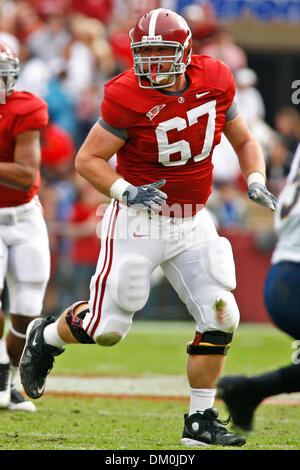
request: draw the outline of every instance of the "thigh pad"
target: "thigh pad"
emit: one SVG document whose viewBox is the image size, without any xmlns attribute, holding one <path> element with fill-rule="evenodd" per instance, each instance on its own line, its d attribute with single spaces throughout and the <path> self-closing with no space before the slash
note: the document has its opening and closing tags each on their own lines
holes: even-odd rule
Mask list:
<svg viewBox="0 0 300 470">
<path fill-rule="evenodd" d="M 230 243 L 227 239 L 223 237 L 219 237 L 219 238 L 209 241 L 207 245 L 207 250 L 205 250 L 206 256 L 206 269 L 207 273 L 211 279 L 219 285 L 227 290 L 232 290 L 236 288 L 236 281 L 235 266 L 232 249 Z"/>
<path fill-rule="evenodd" d="M 6 276 L 7 267 L 8 253 L 8 249 L 7 247 L 1 238 L 0 239 L 0 289 L 2 289 L 4 285 L 4 281 Z"/>
<path fill-rule="evenodd" d="M 150 281 L 151 263 L 146 257 L 135 254 L 124 255 L 120 260 L 116 273 L 112 277 L 109 284 L 110 284 L 111 293 L 119 307 L 124 310 L 130 312 L 135 312 L 143 308 L 148 299 L 150 290 Z"/>
<path fill-rule="evenodd" d="M 50 265 L 49 252 L 41 248 L 41 247 L 29 244 L 22 244 L 11 248 L 10 253 L 9 266 L 11 275 L 17 282 L 36 283 L 43 283 L 48 281 L 50 270 Z"/>
</svg>

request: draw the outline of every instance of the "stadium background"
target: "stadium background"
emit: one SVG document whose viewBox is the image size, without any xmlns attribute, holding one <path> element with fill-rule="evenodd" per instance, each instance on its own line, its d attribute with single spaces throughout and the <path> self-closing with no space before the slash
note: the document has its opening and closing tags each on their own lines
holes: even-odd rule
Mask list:
<svg viewBox="0 0 300 470">
<path fill-rule="evenodd" d="M 132 65 L 129 44 L 128 31 L 144 12 L 160 6 L 170 8 L 185 16 L 193 31 L 193 53 L 205 53 L 222 59 L 230 66 L 237 80 L 240 111 L 248 121 L 250 127 L 261 143 L 265 154 L 269 189 L 276 194 L 280 192 L 288 172 L 293 151 L 300 138 L 299 92 L 300 86 L 300 2 L 284 0 L 247 1 L 235 0 L 190 1 L 184 0 L 85 0 L 0 0 L 0 36 L 12 44 L 21 60 L 21 72 L 16 89 L 30 91 L 44 98 L 49 105 L 50 122 L 42 137 L 42 171 L 43 181 L 40 193 L 49 232 L 52 262 L 52 270 L 44 305 L 44 315 L 58 315 L 62 308 L 76 300 L 88 298 L 89 280 L 94 271 L 100 243 L 98 236 L 102 213 L 102 204 L 106 200 L 74 173 L 73 164 L 76 152 L 93 124 L 98 118 L 104 82 Z M 215 172 L 213 193 L 208 204 L 220 233 L 228 237 L 232 244 L 235 256 L 238 284 L 235 294 L 241 311 L 241 320 L 245 322 L 269 322 L 263 302 L 263 284 L 276 238 L 272 225 L 274 215 L 248 201 L 246 188 L 237 166 L 236 157 L 223 141 L 214 156 Z M 153 276 L 153 289 L 146 307 L 135 315 L 137 319 L 189 319 L 186 309 L 158 270 Z M 8 304 L 4 291 L 4 306 Z"/>
</svg>

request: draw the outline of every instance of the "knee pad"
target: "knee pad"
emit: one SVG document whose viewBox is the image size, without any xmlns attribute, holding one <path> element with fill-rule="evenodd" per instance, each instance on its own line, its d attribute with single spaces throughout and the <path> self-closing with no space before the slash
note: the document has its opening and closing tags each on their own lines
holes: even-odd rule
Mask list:
<svg viewBox="0 0 300 470">
<path fill-rule="evenodd" d="M 101 331 L 97 335 L 95 339 L 97 344 L 103 346 L 112 346 L 118 343 L 124 339 L 130 328 L 132 323 L 132 316 L 126 314 L 122 315 L 111 315 L 103 322 L 101 326 Z"/>
<path fill-rule="evenodd" d="M 235 299 L 232 293 L 228 291 L 224 291 L 218 295 L 215 302 L 213 306 L 218 324 L 220 325 L 220 329 L 226 332 L 232 332 L 237 329 L 240 319 L 240 315 L 238 307 Z"/>
<path fill-rule="evenodd" d="M 227 355 L 233 335 L 232 333 L 226 333 L 222 331 L 206 331 L 202 333 L 197 331 L 193 342 L 189 342 L 187 346 L 187 353 L 191 355 L 219 355 L 223 356 Z"/>
<path fill-rule="evenodd" d="M 88 306 L 88 302 L 83 301 L 81 302 L 77 302 L 70 306 L 66 311 L 65 319 L 71 333 L 78 342 L 84 344 L 94 344 L 95 342 L 86 332 L 83 328 L 82 325 L 86 314 L 89 310 Z"/>
<path fill-rule="evenodd" d="M 150 278 L 151 266 L 150 262 L 146 257 L 139 255 L 134 255 L 130 254 L 123 257 L 121 259 L 118 266 L 117 276 L 113 276 L 113 279 L 109 282 L 111 294 L 118 305 L 122 310 L 133 313 L 143 308 L 145 305 L 148 299 L 150 291 Z"/>
<path fill-rule="evenodd" d="M 223 237 L 218 238 L 210 241 L 207 246 L 206 255 L 206 264 L 205 262 L 207 273 L 208 275 L 213 282 L 222 287 L 226 290 L 230 291 L 236 288 L 236 281 L 235 266 L 232 249 L 230 243 L 227 239 Z"/>
</svg>

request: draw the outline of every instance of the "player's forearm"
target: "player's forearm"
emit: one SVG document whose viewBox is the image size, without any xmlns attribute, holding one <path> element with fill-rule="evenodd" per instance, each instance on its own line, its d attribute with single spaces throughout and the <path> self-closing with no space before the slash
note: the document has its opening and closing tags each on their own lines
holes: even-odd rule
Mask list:
<svg viewBox="0 0 300 470">
<path fill-rule="evenodd" d="M 240 168 L 243 175 L 246 181 L 248 181 L 249 176 L 254 173 L 260 173 L 265 180 L 265 170 L 266 172 L 264 157 L 261 149 L 258 143 L 253 139 L 249 139 L 242 145 L 238 148 L 236 150 L 238 156 Z"/>
<path fill-rule="evenodd" d="M 0 183 L 9 187 L 12 187 L 20 190 L 27 191 L 31 188 L 35 181 L 37 173 L 36 169 L 28 165 L 23 164 L 18 162 L 0 162 Z"/>
<path fill-rule="evenodd" d="M 103 159 L 96 156 L 90 155 L 83 152 L 79 152 L 76 157 L 75 166 L 77 172 L 84 178 L 97 190 L 101 193 L 109 197 L 110 197 L 110 189 L 113 183 L 121 177 L 118 173 L 113 170 L 106 160 Z"/>
<path fill-rule="evenodd" d="M 263 154 L 260 146 L 250 131 L 244 118 L 240 115 L 225 124 L 223 132 L 231 144 L 237 155 L 239 160 L 239 164 L 244 178 L 248 181 L 248 176 L 254 173 L 262 174 L 261 178 L 265 179 L 265 163 Z"/>
</svg>

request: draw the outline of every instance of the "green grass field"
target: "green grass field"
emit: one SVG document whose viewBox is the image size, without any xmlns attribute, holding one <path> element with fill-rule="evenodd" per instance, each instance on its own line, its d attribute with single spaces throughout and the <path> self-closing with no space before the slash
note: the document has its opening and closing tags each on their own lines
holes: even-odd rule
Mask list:
<svg viewBox="0 0 300 470">
<path fill-rule="evenodd" d="M 157 451 L 170 450 L 187 450 L 180 443 L 184 414 L 188 408 L 187 398 L 180 401 L 136 398 L 117 398 L 78 396 L 54 396 L 47 392 L 42 398 L 34 402 L 38 410 L 34 413 L 12 412 L 3 409 L 0 413 L 0 450 L 153 450 Z M 51 376 L 77 375 L 79 380 L 81 375 L 102 376 L 140 376 L 159 375 L 184 376 L 187 356 L 185 350 L 187 341 L 193 338 L 193 324 L 189 322 L 152 322 L 136 321 L 126 339 L 114 348 L 107 349 L 92 345 L 71 345 L 66 348 L 66 352 L 57 358 Z M 270 325 L 251 325 L 241 324 L 234 338 L 228 357 L 224 373 L 237 373 L 256 374 L 291 363 L 292 340 Z M 248 438 L 247 444 L 237 450 L 300 450 L 300 406 L 288 404 L 263 404 L 257 410 L 255 424 L 255 433 Z M 228 416 L 222 401 L 216 403 L 222 420 Z M 207 449 L 199 448 L 195 452 Z"/>
</svg>

